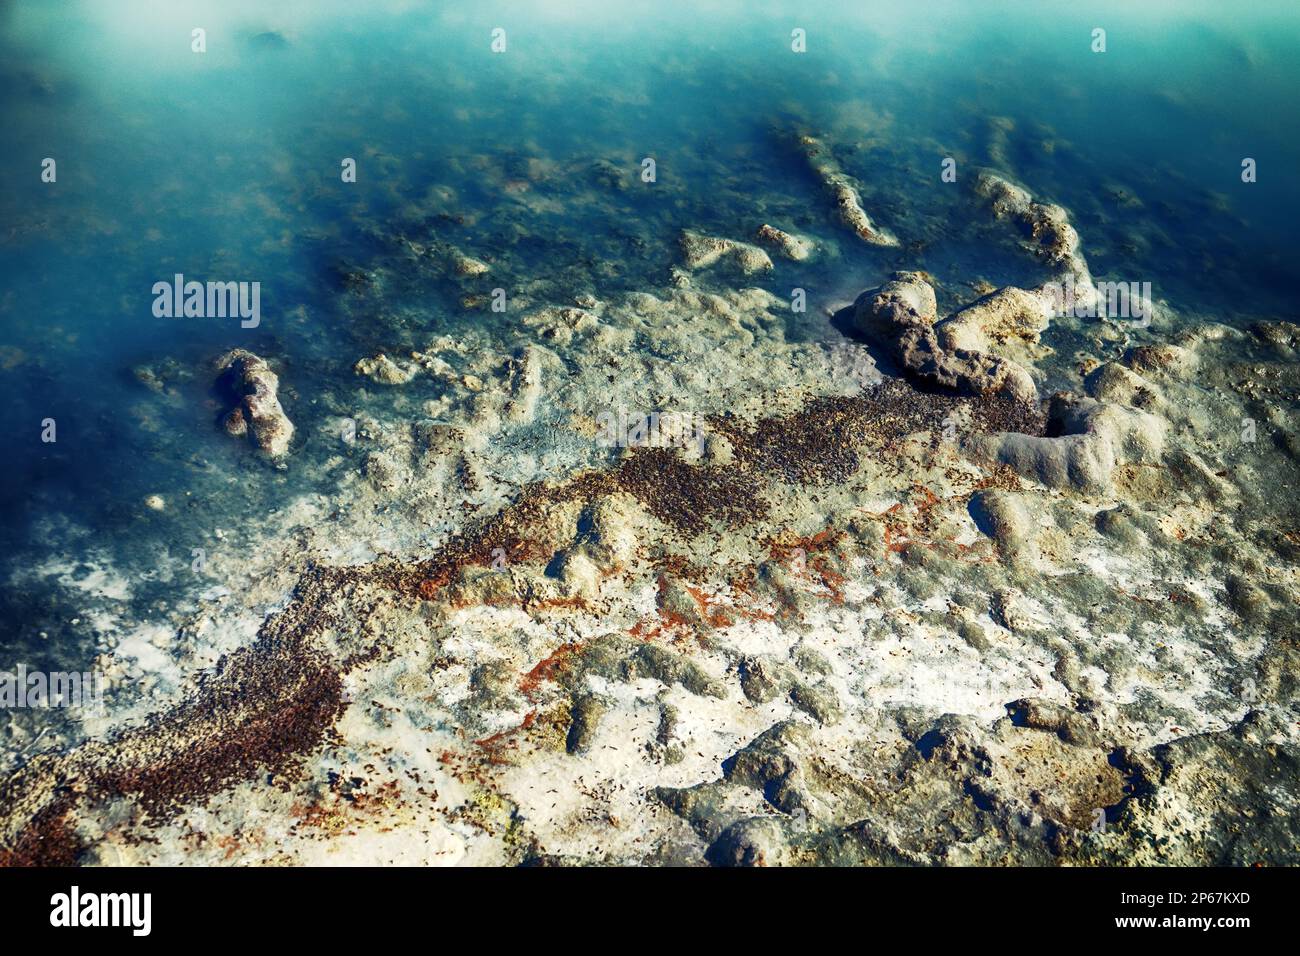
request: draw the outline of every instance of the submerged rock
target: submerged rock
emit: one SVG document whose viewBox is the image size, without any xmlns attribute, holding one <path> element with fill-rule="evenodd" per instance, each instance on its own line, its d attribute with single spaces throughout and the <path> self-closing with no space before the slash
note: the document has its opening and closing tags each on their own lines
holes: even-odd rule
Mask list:
<svg viewBox="0 0 1300 956">
<path fill-rule="evenodd" d="M 221 356 L 214 364 L 218 372 L 217 388 L 233 406 L 223 418 L 223 425 L 228 434 L 238 438 L 251 434 L 258 448 L 272 457 L 280 457 L 287 453 L 294 431 L 294 426 L 285 413 L 278 399 L 278 378 L 263 358 L 245 350 L 235 349 Z"/>
<path fill-rule="evenodd" d="M 787 258 L 796 261 L 806 260 L 812 252 L 813 244 L 811 240 L 782 231 L 768 224 L 764 224 L 757 230 L 756 239 L 777 249 Z"/>
<path fill-rule="evenodd" d="M 355 373 L 363 375 L 380 384 L 395 385 L 405 384 L 411 381 L 416 373 L 416 368 L 411 366 L 401 366 L 381 352 L 371 357 L 364 358 L 356 362 L 353 368 Z"/>
<path fill-rule="evenodd" d="M 987 169 L 981 169 L 975 179 L 975 192 L 989 200 L 995 216 L 1011 220 L 1019 225 L 1025 237 L 1025 245 L 1034 255 L 1054 269 L 1055 277 L 1033 292 L 1051 312 L 1076 313 L 1089 310 L 1099 302 L 1098 293 L 1082 250 L 1079 235 L 1068 220 L 1068 214 L 1062 206 L 1037 202 L 1026 189 Z"/>
<path fill-rule="evenodd" d="M 685 229 L 679 239 L 685 266 L 691 270 L 706 268 L 725 258 L 731 264 L 745 274 L 769 271 L 773 270 L 773 264 L 767 253 L 756 246 L 729 239 L 705 235 Z"/>
<path fill-rule="evenodd" d="M 454 247 L 448 247 L 447 254 L 449 263 L 454 273 L 459 276 L 475 276 L 487 273 L 490 268 L 486 263 L 468 255 Z"/>
<path fill-rule="evenodd" d="M 829 149 L 822 141 L 810 135 L 798 135 L 797 144 L 812 170 L 821 181 L 836 203 L 841 220 L 863 240 L 874 245 L 887 246 L 896 246 L 900 243 L 895 237 L 874 222 L 863 208 L 857 187 L 836 161 Z"/>
<path fill-rule="evenodd" d="M 1061 206 L 1036 202 L 1027 190 L 988 170 L 980 170 L 976 179 L 976 190 L 990 201 L 994 212 L 999 218 L 1011 218 L 1024 228 L 1035 252 L 1052 265 L 1065 265 L 1076 259 L 1080 243 L 1078 232 L 1068 223 L 1068 213 Z"/>
</svg>

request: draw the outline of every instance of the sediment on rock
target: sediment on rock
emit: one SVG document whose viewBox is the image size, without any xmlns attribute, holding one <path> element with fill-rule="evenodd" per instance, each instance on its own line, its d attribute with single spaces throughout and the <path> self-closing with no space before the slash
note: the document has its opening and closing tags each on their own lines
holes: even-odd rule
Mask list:
<svg viewBox="0 0 1300 956">
<path fill-rule="evenodd" d="M 406 565 L 382 561 L 366 567 L 311 570 L 304 575 L 290 604 L 267 620 L 254 643 L 223 658 L 188 702 L 149 719 L 142 727 L 82 745 L 63 755 L 40 754 L 5 781 L 0 845 L 11 862 L 45 862 L 77 858 L 74 818 L 95 800 L 131 799 L 159 822 L 261 772 L 289 774 L 298 758 L 322 746 L 344 706 L 341 678 L 379 651 L 379 644 L 364 634 L 324 642 L 321 635 L 359 608 L 385 601 L 444 600 L 462 604 L 471 593 L 455 583 L 466 567 L 489 566 L 498 547 L 511 564 L 547 565 L 557 556 L 582 559 L 598 577 L 578 591 L 591 599 L 600 579 L 619 572 L 637 551 L 638 526 L 648 515 L 687 536 L 763 523 L 767 510 L 763 490 L 773 480 L 825 485 L 854 468 L 860 446 L 889 442 L 901 434 L 935 427 L 952 408 L 966 404 L 973 421 L 988 427 L 1041 426 L 1029 410 L 993 399 L 976 400 L 918 394 L 895 380 L 851 398 L 818 400 L 793 415 L 752 423 L 716 422 L 732 453 L 726 467 L 689 463 L 666 449 L 641 449 L 611 470 L 588 473 L 558 486 L 536 485 L 472 532 L 454 537 L 431 559 Z M 723 692 L 689 660 L 649 645 L 632 654 L 629 675 L 646 674 L 714 696 Z M 841 706 L 831 689 L 811 685 L 792 688 L 797 705 L 827 722 L 834 722 Z M 598 701 L 577 709 L 571 747 L 583 750 L 601 710 Z M 513 593 L 508 576 L 486 575 L 507 585 L 507 594 L 527 607 L 537 592 Z"/>
</svg>

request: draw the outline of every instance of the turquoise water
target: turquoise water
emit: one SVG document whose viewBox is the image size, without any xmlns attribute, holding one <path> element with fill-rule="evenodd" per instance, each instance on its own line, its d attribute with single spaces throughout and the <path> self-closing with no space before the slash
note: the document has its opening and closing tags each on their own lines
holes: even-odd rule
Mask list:
<svg viewBox="0 0 1300 956">
<path fill-rule="evenodd" d="M 761 220 L 782 224 L 829 242 L 836 253 L 750 280 L 783 297 L 803 286 L 813 307 L 790 321 L 792 337 L 836 337 L 817 307 L 850 297 L 895 268 L 924 268 L 950 289 L 979 278 L 999 285 L 1043 278 L 962 189 L 939 182 L 941 158 L 956 157 L 960 178 L 981 164 L 1005 169 L 1041 196 L 1069 207 L 1096 276 L 1149 281 L 1176 312 L 1236 324 L 1294 316 L 1299 152 L 1300 16 L 1281 3 L 1221 12 L 1219 4 L 973 4 L 753 5 L 476 4 L 469 9 L 433 4 L 175 4 L 17 2 L 0 6 L 3 120 L 0 342 L 11 455 L 0 482 L 6 592 L 0 610 L 9 657 L 78 657 L 95 639 L 76 619 L 83 595 L 46 577 L 12 577 L 55 558 L 103 557 L 129 577 L 133 615 L 156 617 L 194 585 L 159 568 L 185 566 L 198 531 L 248 525 L 320 482 L 312 465 L 339 451 L 316 436 L 321 420 L 345 406 L 384 409 L 392 397 L 360 390 L 351 364 L 380 348 L 395 353 L 474 328 L 507 342 L 523 313 L 464 306 L 465 295 L 529 288 L 534 305 L 665 287 L 683 227 L 742 239 Z M 218 432 L 205 361 L 236 345 L 276 358 L 299 441 L 286 469 L 276 470 Z M 836 224 L 823 191 L 779 135 L 797 128 L 823 135 L 844 168 L 871 189 L 870 212 L 904 241 L 898 250 L 861 245 Z M 246 331 L 233 319 L 156 319 L 150 286 L 179 272 L 196 279 L 261 281 L 262 324 Z M 396 236 L 439 238 L 492 263 L 491 276 L 457 282 L 403 268 Z M 345 276 L 386 269 L 383 287 L 355 293 Z M 142 366 L 169 368 L 162 393 L 149 390 L 134 372 Z M 637 178 L 642 157 L 655 157 L 659 181 L 648 187 Z M 358 182 L 340 182 L 340 158 L 358 159 Z M 1241 182 L 1242 157 L 1258 160 L 1258 183 Z M 207 29 L 207 53 L 190 52 L 192 27 Z M 42 158 L 57 159 L 57 183 L 40 182 Z M 807 30 L 808 53 L 790 51 L 792 28 Z M 141 510 L 149 493 L 171 502 L 161 515 Z M 40 442 L 43 419 L 56 419 L 58 442 Z M 1091 51 L 1093 27 L 1107 30 L 1106 53 Z M 506 52 L 490 51 L 493 28 L 506 29 Z"/>
</svg>

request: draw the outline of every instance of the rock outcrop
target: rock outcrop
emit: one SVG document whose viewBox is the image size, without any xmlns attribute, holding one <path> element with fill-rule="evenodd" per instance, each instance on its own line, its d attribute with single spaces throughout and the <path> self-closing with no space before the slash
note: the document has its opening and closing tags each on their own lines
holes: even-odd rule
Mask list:
<svg viewBox="0 0 1300 956">
<path fill-rule="evenodd" d="M 1062 393 L 1054 396 L 1049 407 L 1049 436 L 1033 436 L 1011 433 L 973 437 L 970 443 L 973 449 L 994 461 L 1008 465 L 1021 474 L 1050 487 L 1071 489 L 1088 494 L 1104 494 L 1110 492 L 1112 475 L 1117 466 L 1133 463 L 1156 463 L 1164 445 L 1165 423 L 1156 416 L 1120 405 L 1100 402 L 1088 397 Z"/>
<path fill-rule="evenodd" d="M 999 393 L 1018 401 L 1034 403 L 1037 399 L 1037 389 L 1030 374 L 1017 364 L 974 349 L 943 346 L 940 332 L 944 326 L 936 324 L 936 302 L 933 288 L 919 272 L 894 273 L 884 285 L 863 293 L 854 304 L 853 321 L 856 329 L 883 347 L 890 358 L 906 376 L 924 387 L 964 395 L 985 395 Z"/>
</svg>

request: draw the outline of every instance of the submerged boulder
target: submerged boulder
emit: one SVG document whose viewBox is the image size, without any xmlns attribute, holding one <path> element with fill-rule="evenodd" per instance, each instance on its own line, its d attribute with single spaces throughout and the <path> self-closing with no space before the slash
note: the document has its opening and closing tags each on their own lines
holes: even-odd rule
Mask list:
<svg viewBox="0 0 1300 956">
<path fill-rule="evenodd" d="M 997 218 L 1011 219 L 1021 225 L 1026 235 L 1026 240 L 1038 256 L 1054 266 L 1073 265 L 1080 261 L 1079 253 L 1080 241 L 1077 231 L 1068 223 L 1068 213 L 1060 206 L 1036 201 L 1027 190 L 989 169 L 978 170 L 975 190 L 990 202 Z"/>
<path fill-rule="evenodd" d="M 246 350 L 236 349 L 222 355 L 214 364 L 218 372 L 217 388 L 231 407 L 223 417 L 222 424 L 228 434 L 237 437 L 250 435 L 259 449 L 272 457 L 280 457 L 287 453 L 294 431 L 294 426 L 285 413 L 278 398 L 278 378 L 264 359 Z"/>
<path fill-rule="evenodd" d="M 787 232 L 776 228 L 768 224 L 764 224 L 756 231 L 756 237 L 759 241 L 775 248 L 787 258 L 796 261 L 806 260 L 810 256 L 814 245 L 811 240 Z"/>
<path fill-rule="evenodd" d="M 709 267 L 724 259 L 735 268 L 747 275 L 760 272 L 770 272 L 774 266 L 768 254 L 762 249 L 754 245 L 726 238 L 706 235 L 685 229 L 680 236 L 679 243 L 686 268 L 693 271 Z"/>
<path fill-rule="evenodd" d="M 353 371 L 357 374 L 366 376 L 376 383 L 390 385 L 399 385 L 409 383 L 416 374 L 416 367 L 410 364 L 400 365 L 381 351 L 373 356 L 360 359 L 353 365 Z"/>
</svg>

